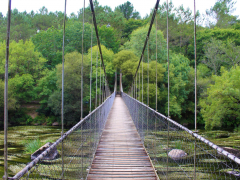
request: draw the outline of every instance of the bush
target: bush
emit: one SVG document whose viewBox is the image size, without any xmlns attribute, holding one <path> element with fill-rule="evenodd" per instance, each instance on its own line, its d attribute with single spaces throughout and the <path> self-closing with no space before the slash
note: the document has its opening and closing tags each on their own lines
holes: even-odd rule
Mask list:
<svg viewBox="0 0 240 180">
<path fill-rule="evenodd" d="M 52 125 L 52 123 L 57 121 L 58 119 L 54 116 L 49 116 L 49 118 L 48 116 L 46 120 L 47 124 L 48 125 Z"/>
<path fill-rule="evenodd" d="M 33 121 L 32 117 L 29 115 L 25 114 L 25 113 L 23 109 L 19 109 L 15 111 L 9 111 L 9 123 L 12 125 L 28 125 L 32 123 Z"/>
<path fill-rule="evenodd" d="M 41 115 L 37 116 L 34 120 L 34 122 L 38 124 L 42 124 L 46 122 L 46 117 L 44 115 Z"/>
<path fill-rule="evenodd" d="M 238 127 L 237 125 L 234 129 L 234 132 L 240 132 L 240 125 Z"/>
</svg>

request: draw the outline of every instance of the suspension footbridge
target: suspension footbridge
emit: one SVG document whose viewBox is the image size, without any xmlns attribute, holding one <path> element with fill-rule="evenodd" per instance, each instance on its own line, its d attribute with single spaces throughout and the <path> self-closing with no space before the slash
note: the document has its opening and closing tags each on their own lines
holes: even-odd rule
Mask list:
<svg viewBox="0 0 240 180">
<path fill-rule="evenodd" d="M 122 85 L 122 74 L 118 79 L 115 73 L 115 81 L 114 90 L 111 94 L 109 86 L 103 59 L 97 28 L 95 15 L 92 0 L 90 2 L 98 45 L 104 76 L 100 78 L 100 91 L 99 95 L 96 88 L 95 109 L 90 111 L 88 115 L 83 118 L 83 79 L 81 81 L 81 117 L 79 122 L 68 131 L 64 132 L 64 60 L 65 21 L 64 19 L 63 42 L 62 101 L 62 132 L 61 137 L 52 144 L 31 162 L 27 164 L 24 168 L 12 177 L 8 177 L 7 152 L 7 90 L 9 45 L 10 19 L 9 19 L 6 60 L 5 93 L 5 175 L 4 179 L 67 179 L 71 180 L 80 179 L 98 180 L 105 179 L 139 179 L 143 180 L 160 179 L 195 179 L 240 179 L 240 159 L 234 155 L 197 134 L 196 128 L 192 131 L 171 119 L 169 114 L 166 116 L 149 107 L 149 94 L 147 104 L 143 103 L 143 85 L 140 87 L 142 80 L 140 74 L 140 67 L 158 7 L 159 0 L 157 0 L 140 60 L 130 88 L 128 93 L 124 93 Z M 83 64 L 82 62 L 81 71 L 81 78 L 83 78 Z M 156 67 L 156 89 L 157 87 L 157 65 Z M 119 82 L 119 91 L 117 91 L 117 82 Z M 90 89 L 92 86 L 92 78 L 90 81 Z M 65 17 L 66 15 L 66 0 L 65 2 Z M 196 87 L 196 72 L 195 74 L 195 89 Z M 156 92 L 156 107 L 157 105 L 157 90 Z M 51 156 L 57 152 L 58 156 Z M 98 85 L 96 74 L 96 86 Z M 92 77 L 92 66 L 91 68 L 91 79 Z M 45 157 L 55 157 L 50 159 Z M 9 14 L 11 10 L 9 5 Z"/>
<path fill-rule="evenodd" d="M 121 91 L 121 97 L 114 92 L 98 107 L 67 132 L 40 155 L 19 172 L 13 177 L 8 179 L 109 179 L 187 179 L 239 179 L 239 166 L 240 159 L 209 141 L 203 137 L 195 133 L 183 126 L 159 113 Z M 56 148 L 61 156 L 55 159 L 50 160 L 43 158 L 55 153 Z"/>
<path fill-rule="evenodd" d="M 117 96 L 114 102 L 110 112 L 97 149 L 95 155 L 94 159 L 92 163 L 90 171 L 87 179 L 112 178 L 120 179 L 133 178 L 157 179 L 154 169 L 143 145 L 136 128 L 134 124 L 127 108 L 123 100 L 120 96 Z"/>
</svg>

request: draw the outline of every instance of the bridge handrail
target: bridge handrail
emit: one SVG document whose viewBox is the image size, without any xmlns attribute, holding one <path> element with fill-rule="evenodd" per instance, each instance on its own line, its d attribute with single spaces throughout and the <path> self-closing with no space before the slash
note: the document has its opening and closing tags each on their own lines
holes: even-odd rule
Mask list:
<svg viewBox="0 0 240 180">
<path fill-rule="evenodd" d="M 168 121 L 172 123 L 180 128 L 185 131 L 192 135 L 194 137 L 195 137 L 204 143 L 208 145 L 214 149 L 218 151 L 217 152 L 226 156 L 230 159 L 234 161 L 235 162 L 240 165 L 240 159 L 232 154 L 226 151 L 222 148 L 216 145 L 210 141 L 206 139 L 200 135 L 197 134 L 185 127 L 171 119 L 158 112 L 145 104 L 133 98 L 127 94 L 123 92 L 122 93 L 123 96 L 127 96 L 132 99 L 136 101 L 147 108 L 148 108 L 155 113 L 160 116 L 164 118 Z"/>
<path fill-rule="evenodd" d="M 76 129 L 87 119 L 99 109 L 103 106 L 108 99 L 112 98 L 112 96 L 115 96 L 115 92 L 113 92 L 105 101 L 90 113 L 75 125 L 69 130 L 65 133 L 64 133 L 62 137 L 61 137 L 57 140 L 48 148 L 44 151 L 36 158 L 32 161 L 25 167 L 14 176 L 14 177 L 8 179 L 18 179 L 22 177 L 25 174 L 33 167 L 39 162 L 49 153 L 60 143 L 70 134 Z"/>
</svg>

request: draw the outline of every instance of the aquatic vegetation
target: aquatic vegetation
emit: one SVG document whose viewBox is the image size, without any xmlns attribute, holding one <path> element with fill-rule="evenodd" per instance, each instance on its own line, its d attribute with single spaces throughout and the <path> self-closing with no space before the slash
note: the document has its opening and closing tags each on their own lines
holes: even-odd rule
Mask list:
<svg viewBox="0 0 240 180">
<path fill-rule="evenodd" d="M 37 150 L 43 145 L 44 145 L 40 140 L 38 137 L 37 139 L 24 141 L 26 142 L 25 147 L 25 152 L 31 154 L 35 152 Z"/>
</svg>

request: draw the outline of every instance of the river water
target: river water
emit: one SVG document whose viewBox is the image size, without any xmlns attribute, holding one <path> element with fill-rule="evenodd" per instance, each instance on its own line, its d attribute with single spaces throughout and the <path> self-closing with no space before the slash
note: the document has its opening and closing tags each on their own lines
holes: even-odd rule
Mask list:
<svg viewBox="0 0 240 180">
<path fill-rule="evenodd" d="M 43 142 L 49 142 L 47 141 L 53 142 L 58 139 L 61 135 L 61 128 L 59 127 L 47 126 L 17 126 L 15 127 L 9 127 L 8 132 L 8 166 L 22 164 L 26 164 L 31 161 L 30 155 L 32 155 L 25 152 L 25 145 L 29 140 L 40 139 L 42 143 Z M 0 178 L 1 180 L 4 174 L 4 132 L 2 129 L 0 132 Z M 13 176 L 14 175 L 10 170 L 9 172 L 9 176 Z"/>
</svg>

